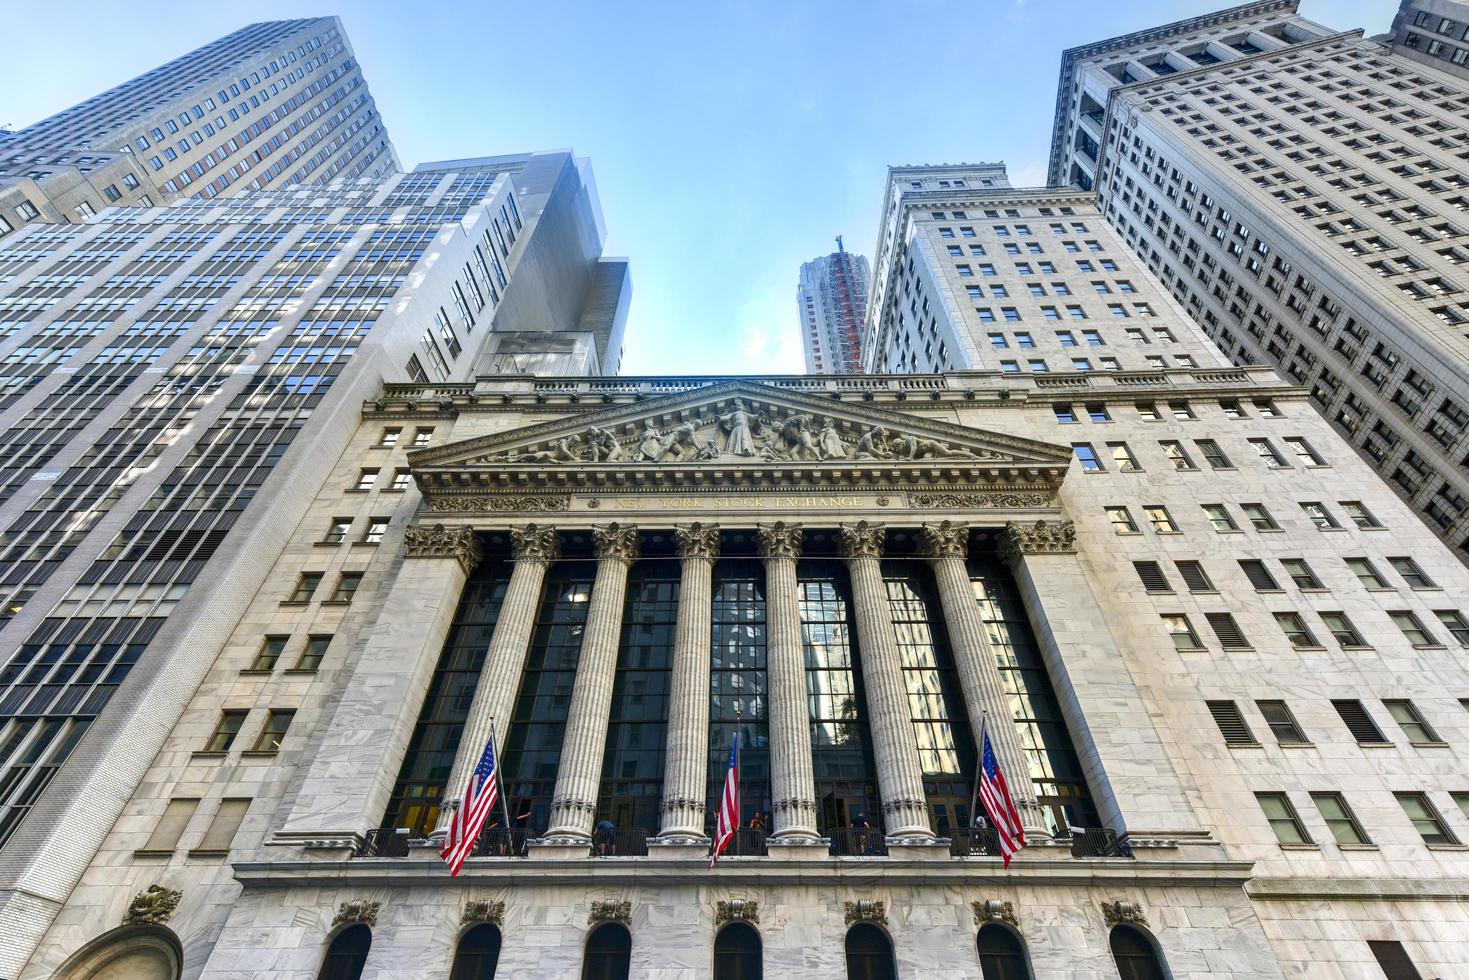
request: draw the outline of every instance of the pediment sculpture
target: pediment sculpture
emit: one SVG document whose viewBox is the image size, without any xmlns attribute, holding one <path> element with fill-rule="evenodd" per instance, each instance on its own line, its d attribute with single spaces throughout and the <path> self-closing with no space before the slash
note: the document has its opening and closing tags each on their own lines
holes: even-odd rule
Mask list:
<svg viewBox="0 0 1469 980">
<path fill-rule="evenodd" d="M 643 419 L 640 431 L 620 437 L 613 429 L 591 425 L 583 431 L 563 434 L 538 448 L 487 455 L 470 461 L 477 464 L 583 464 L 626 463 L 886 461 L 1006 461 L 1007 455 L 906 432 L 891 431 L 880 423 L 853 428 L 833 417 L 793 410 L 779 415 L 751 410 L 743 398 L 735 398 L 727 411 L 685 420 L 661 430 L 652 418 Z"/>
</svg>

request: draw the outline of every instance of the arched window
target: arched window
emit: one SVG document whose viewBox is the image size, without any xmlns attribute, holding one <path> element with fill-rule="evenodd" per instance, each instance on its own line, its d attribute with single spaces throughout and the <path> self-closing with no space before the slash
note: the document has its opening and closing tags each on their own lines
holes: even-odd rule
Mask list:
<svg viewBox="0 0 1469 980">
<path fill-rule="evenodd" d="M 493 980 L 501 947 L 501 932 L 494 924 L 482 923 L 468 930 L 459 940 L 450 975 L 450 980 Z"/>
<path fill-rule="evenodd" d="M 1030 980 L 1031 976 L 1023 942 L 1014 932 L 1002 925 L 991 923 L 982 927 L 978 933 L 977 946 L 981 964 L 983 980 Z"/>
<path fill-rule="evenodd" d="M 345 929 L 332 940 L 316 980 L 360 980 L 371 944 L 371 932 L 368 926 L 359 923 Z"/>
<path fill-rule="evenodd" d="M 740 922 L 733 922 L 723 928 L 716 937 L 714 949 L 714 980 L 763 980 L 763 962 L 762 943 L 758 932 L 750 925 Z"/>
<path fill-rule="evenodd" d="M 628 980 L 630 967 L 631 937 L 627 928 L 619 923 L 604 923 L 596 928 L 588 938 L 581 980 Z"/>
<path fill-rule="evenodd" d="M 1121 980 L 1168 980 L 1164 969 L 1159 952 L 1151 939 L 1141 931 L 1129 925 L 1123 924 L 1113 927 L 1110 937 L 1110 946 Z"/>
<path fill-rule="evenodd" d="M 126 978 L 130 980 L 178 980 L 182 972 L 182 948 L 176 936 L 164 926 L 124 926 L 106 933 L 86 945 L 69 959 L 53 976 L 67 980 L 107 980 L 111 978 Z"/>
<path fill-rule="evenodd" d="M 846 939 L 846 967 L 848 980 L 896 980 L 897 975 L 892 946 L 887 934 L 871 923 L 858 923 L 848 931 Z"/>
</svg>

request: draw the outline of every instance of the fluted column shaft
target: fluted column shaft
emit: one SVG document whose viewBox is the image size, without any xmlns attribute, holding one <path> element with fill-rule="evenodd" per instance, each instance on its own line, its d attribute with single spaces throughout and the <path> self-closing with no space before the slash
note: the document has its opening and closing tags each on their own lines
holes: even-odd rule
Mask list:
<svg viewBox="0 0 1469 980">
<path fill-rule="evenodd" d="M 445 806 L 441 809 L 436 837 L 446 833 L 452 810 L 450 803 L 457 805 L 467 785 L 469 775 L 478 763 L 493 730 L 498 753 L 502 753 L 510 717 L 532 635 L 546 570 L 558 556 L 558 541 L 555 529 L 531 524 L 511 531 L 514 566 L 487 650 L 444 794 Z"/>
<path fill-rule="evenodd" d="M 801 528 L 780 522 L 756 528 L 766 571 L 766 643 L 768 691 L 768 717 L 773 808 L 773 838 L 794 840 L 819 838 L 815 822 L 816 811 L 815 790 L 796 567 L 801 545 Z"/>
<path fill-rule="evenodd" d="M 870 726 L 887 836 L 920 840 L 934 838 L 928 820 L 923 775 L 888 597 L 880 566 L 884 528 L 864 521 L 839 527 L 839 538 L 849 569 Z"/>
<path fill-rule="evenodd" d="M 565 730 L 547 837 L 590 840 L 604 755 L 629 568 L 637 555 L 637 529 L 614 524 L 594 529 L 598 561 Z"/>
<path fill-rule="evenodd" d="M 946 522 L 923 525 L 922 536 L 936 581 L 950 644 L 953 652 L 977 751 L 981 730 L 987 732 L 1028 839 L 1033 842 L 1049 836 L 1036 795 L 999 666 L 988 640 L 988 633 L 967 569 L 968 526 Z"/>
<path fill-rule="evenodd" d="M 671 676 L 660 838 L 687 837 L 705 840 L 705 823 L 711 683 L 712 568 L 718 554 L 719 528 L 698 524 L 674 529 L 682 563 Z"/>
</svg>

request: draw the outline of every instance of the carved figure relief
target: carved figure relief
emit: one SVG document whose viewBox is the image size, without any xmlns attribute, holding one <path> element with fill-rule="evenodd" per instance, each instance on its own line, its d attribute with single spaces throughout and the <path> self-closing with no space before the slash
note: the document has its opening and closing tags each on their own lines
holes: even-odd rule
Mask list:
<svg viewBox="0 0 1469 980">
<path fill-rule="evenodd" d="M 134 897 L 124 917 L 124 924 L 133 925 L 163 925 L 170 919 L 181 899 L 182 894 L 180 890 L 172 890 L 155 883 Z"/>
<path fill-rule="evenodd" d="M 751 431 L 752 418 L 746 409 L 742 399 L 736 399 L 731 412 L 719 417 L 720 430 L 727 434 L 723 448 L 725 452 L 739 456 L 750 456 L 756 454 Z"/>
</svg>

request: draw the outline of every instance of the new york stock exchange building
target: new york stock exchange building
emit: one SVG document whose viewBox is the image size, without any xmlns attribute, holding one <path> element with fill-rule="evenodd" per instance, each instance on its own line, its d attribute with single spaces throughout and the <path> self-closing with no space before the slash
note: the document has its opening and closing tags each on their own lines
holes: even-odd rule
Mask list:
<svg viewBox="0 0 1469 980">
<path fill-rule="evenodd" d="M 1367 943 L 1408 938 L 1440 952 L 1464 941 L 1462 901 L 1425 882 L 1458 854 L 1413 854 L 1414 824 L 1350 760 L 1305 765 L 1270 785 L 1340 794 L 1401 867 L 1390 872 L 1376 849 L 1289 847 L 1252 770 L 1287 737 L 1277 715 L 1259 722 L 1236 706 L 1280 705 L 1323 746 L 1349 739 L 1331 705 L 1392 692 L 1460 730 L 1440 703 L 1462 670 L 1436 674 L 1431 650 L 1395 653 L 1404 674 L 1385 679 L 1372 663 L 1323 679 L 1320 663 L 1266 633 L 1282 599 L 1231 582 L 1258 500 L 1277 514 L 1279 551 L 1296 552 L 1327 576 L 1372 530 L 1349 525 L 1329 534 L 1291 515 L 1297 501 L 1364 501 L 1385 536 L 1417 519 L 1339 442 L 1299 390 L 1264 368 L 1183 370 L 1068 381 L 1136 438 L 1153 403 L 1189 407 L 1196 418 L 1230 413 L 1209 430 L 1242 456 L 1246 438 L 1310 440 L 1327 458 L 1264 483 L 1246 472 L 1143 474 L 1079 466 L 1059 419 L 1055 381 L 995 374 L 744 379 L 482 377 L 475 383 L 386 385 L 25 976 L 111 976 L 77 971 L 125 934 L 130 947 L 178 957 L 187 976 L 248 977 L 834 978 L 1373 977 Z M 457 799 L 492 735 L 503 792 L 457 878 L 436 849 Z M 983 729 L 995 750 L 1029 841 L 1006 868 L 994 826 L 974 812 L 977 743 Z M 740 744 L 738 829 L 711 869 L 711 839 L 735 740 Z M 1462 598 L 1465 572 L 1445 551 L 1419 552 L 1444 592 L 1429 604 Z M 1245 508 L 1231 534 L 1199 515 L 1201 497 Z M 1193 430 L 1183 407 L 1149 422 L 1161 436 Z M 1332 973 L 1287 972 L 1343 950 Z M 1244 655 L 1227 622 L 1272 656 Z M 199 773 L 231 765 L 223 789 Z"/>
</svg>

